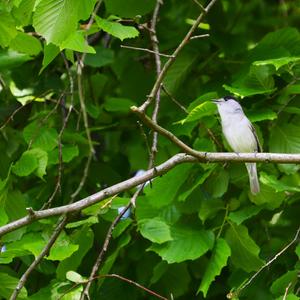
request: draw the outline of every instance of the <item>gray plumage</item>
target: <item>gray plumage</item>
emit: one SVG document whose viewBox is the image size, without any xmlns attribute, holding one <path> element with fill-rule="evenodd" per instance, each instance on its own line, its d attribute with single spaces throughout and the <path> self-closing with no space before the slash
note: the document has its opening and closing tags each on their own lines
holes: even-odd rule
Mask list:
<svg viewBox="0 0 300 300">
<path fill-rule="evenodd" d="M 261 151 L 261 148 L 254 127 L 244 113 L 241 106 L 234 98 L 230 96 L 226 96 L 226 97 L 219 99 L 213 101 L 217 106 L 221 119 L 222 129 L 224 135 L 228 143 L 233 150 L 238 153 L 246 153 L 257 152 Z M 257 175 L 256 163 L 246 163 L 246 167 L 248 172 L 249 177 L 250 189 L 252 194 L 256 194 L 260 192 L 260 187 Z"/>
</svg>

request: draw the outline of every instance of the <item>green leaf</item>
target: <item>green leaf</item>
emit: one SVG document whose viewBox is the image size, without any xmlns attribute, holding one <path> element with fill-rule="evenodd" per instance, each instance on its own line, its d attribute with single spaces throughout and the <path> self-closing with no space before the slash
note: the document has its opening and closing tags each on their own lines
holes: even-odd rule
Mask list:
<svg viewBox="0 0 300 300">
<path fill-rule="evenodd" d="M 270 152 L 279 153 L 300 153 L 300 126 L 296 123 L 285 123 L 281 122 L 276 124 L 271 130 L 270 134 L 270 138 L 269 142 Z M 297 172 L 299 170 L 300 166 L 291 164 L 285 165 L 279 165 L 281 170 L 288 174 Z"/>
<path fill-rule="evenodd" d="M 186 118 L 180 121 L 183 124 L 189 122 L 197 121 L 204 117 L 204 116 L 208 116 L 213 115 L 216 111 L 216 105 L 210 101 L 205 101 L 207 102 L 202 103 L 197 106 L 190 112 Z"/>
<path fill-rule="evenodd" d="M 60 43 L 60 50 L 66 49 L 70 49 L 79 52 L 88 53 L 92 53 L 92 54 L 96 53 L 95 49 L 93 47 L 89 46 L 85 38 L 85 33 L 82 31 L 76 31 L 72 33 L 64 40 L 64 41 Z"/>
<path fill-rule="evenodd" d="M 128 18 L 132 18 L 139 15 L 144 15 L 150 12 L 153 10 L 156 2 L 155 0 L 146 0 L 142 1 L 138 0 L 128 0 L 125 2 L 122 0 L 105 0 L 105 5 L 108 11 L 112 14 L 119 15 L 117 16 Z"/>
<path fill-rule="evenodd" d="M 295 250 L 295 252 L 300 260 L 300 244 L 298 244 Z"/>
<path fill-rule="evenodd" d="M 168 71 L 163 81 L 164 86 L 166 87 L 169 92 L 174 93 L 181 85 L 188 74 L 191 70 L 194 63 L 197 57 L 198 56 L 193 53 L 182 52 L 176 59 Z"/>
<path fill-rule="evenodd" d="M 16 31 L 14 20 L 11 16 L 11 15 L 2 11 L 0 11 L 0 46 L 3 47 L 3 48 L 8 46 L 11 41 L 17 34 L 17 29 Z"/>
<path fill-rule="evenodd" d="M 300 192 L 300 188 L 297 186 L 292 186 L 285 183 L 277 179 L 275 176 L 264 173 L 266 172 L 261 172 L 260 175 L 260 181 L 264 184 L 272 188 L 277 192 Z"/>
<path fill-rule="evenodd" d="M 63 145 L 62 148 L 62 161 L 67 163 L 73 160 L 73 159 L 79 155 L 79 150 L 77 145 L 75 146 L 67 145 Z M 50 152 L 49 155 L 49 164 L 58 164 L 59 162 L 59 150 L 56 148 Z"/>
<path fill-rule="evenodd" d="M 12 13 L 13 17 L 17 20 L 18 24 L 16 25 L 21 25 L 22 27 L 30 24 L 31 19 L 33 10 L 36 1 L 34 0 L 22 0 L 20 4 L 17 6 L 16 4 L 13 8 Z"/>
<path fill-rule="evenodd" d="M 160 218 L 155 218 L 153 219 L 145 219 L 141 220 L 138 224 L 141 234 L 144 238 L 148 239 L 154 243 L 162 244 L 163 243 L 172 240 L 172 238 L 170 232 L 170 228 L 164 221 L 159 219 Z"/>
<path fill-rule="evenodd" d="M 187 177 L 188 173 L 192 166 L 190 165 L 180 165 L 173 169 L 166 174 L 161 177 L 157 178 L 153 181 L 151 185 L 146 186 L 144 190 L 146 196 L 149 202 L 152 206 L 157 208 L 165 206 L 173 201 L 181 185 L 183 184 Z"/>
<path fill-rule="evenodd" d="M 277 89 L 274 86 L 274 81 L 267 66 L 252 66 L 248 74 L 237 81 L 234 82 L 231 86 L 224 84 L 223 87 L 230 92 L 242 98 L 254 95 L 261 94 L 268 94 L 273 92 Z"/>
<path fill-rule="evenodd" d="M 90 16 L 93 10 L 95 5 L 97 2 L 97 0 L 86 0 L 84 1 L 80 1 L 78 5 L 78 19 L 83 20 L 87 20 Z"/>
<path fill-rule="evenodd" d="M 262 265 L 263 261 L 258 256 L 260 249 L 251 237 L 249 236 L 247 227 L 241 225 L 237 225 L 233 223 L 230 223 L 231 226 L 229 228 L 226 232 L 226 240 L 229 245 L 231 249 L 231 259 L 234 265 L 238 268 L 240 268 L 247 272 L 257 271 Z"/>
<path fill-rule="evenodd" d="M 105 100 L 104 107 L 107 111 L 111 112 L 128 113 L 130 112 L 130 107 L 136 104 L 132 101 L 132 100 L 124 98 L 116 98 L 112 97 Z"/>
<path fill-rule="evenodd" d="M 270 64 L 275 66 L 276 70 L 277 70 L 281 67 L 291 63 L 298 62 L 300 59 L 300 57 L 296 57 L 291 56 L 287 57 L 282 57 L 278 58 L 270 59 L 260 61 L 256 61 L 252 64 L 259 66 L 266 65 L 270 65 Z"/>
<path fill-rule="evenodd" d="M 205 184 L 207 191 L 211 194 L 213 198 L 218 198 L 222 196 L 227 191 L 228 187 L 229 179 L 229 175 L 227 171 L 226 172 L 223 168 L 217 172 L 213 173 L 208 179 Z"/>
<path fill-rule="evenodd" d="M 114 61 L 114 51 L 111 49 L 105 48 L 101 46 L 97 46 L 93 48 L 96 50 L 96 54 L 87 54 L 84 61 L 86 65 L 88 65 L 94 67 L 102 67 L 113 63 Z"/>
<path fill-rule="evenodd" d="M 0 290 L 0 296 L 4 299 L 9 299 L 13 292 L 19 281 L 19 279 L 8 274 L 0 272 L 0 283 L 1 281 Z M 27 292 L 25 288 L 23 287 L 20 292 L 18 296 L 18 299 L 27 299 Z"/>
<path fill-rule="evenodd" d="M 231 252 L 230 248 L 227 243 L 226 240 L 220 238 L 216 242 L 215 246 L 213 249 L 212 255 L 207 266 L 205 271 L 199 288 L 197 292 L 198 294 L 201 290 L 203 293 L 204 297 L 206 297 L 209 288 L 211 284 L 215 279 L 216 276 L 220 275 L 221 271 L 222 270 L 224 266 L 226 266 L 229 255 L 230 256 Z"/>
<path fill-rule="evenodd" d="M 273 111 L 271 109 L 265 108 L 261 108 L 258 110 L 254 110 L 247 112 L 247 116 L 251 122 L 257 122 L 267 120 L 273 120 L 277 118 L 277 114 Z"/>
<path fill-rule="evenodd" d="M 62 232 L 51 248 L 49 256 L 46 257 L 46 259 L 51 260 L 57 260 L 61 261 L 69 257 L 75 252 L 79 249 L 79 245 L 75 244 L 73 244 L 68 235 L 64 232 Z"/>
<path fill-rule="evenodd" d="M 172 227 L 171 228 L 171 236 L 173 240 L 160 245 L 155 244 L 150 247 L 149 250 L 156 252 L 162 259 L 167 261 L 169 264 L 174 263 L 179 263 L 188 260 L 194 260 L 200 257 L 213 247 L 214 241 L 214 236 L 212 232 L 203 230 L 197 230 L 177 225 Z"/>
<path fill-rule="evenodd" d="M 79 227 L 83 225 L 90 225 L 98 223 L 98 218 L 96 216 L 92 216 L 83 220 L 78 221 L 70 223 L 69 222 L 66 226 L 66 228 L 74 228 Z"/>
<path fill-rule="evenodd" d="M 130 38 L 134 38 L 138 36 L 139 32 L 135 27 L 131 26 L 125 26 L 119 23 L 100 18 L 101 17 L 96 16 L 95 20 L 96 20 L 98 26 L 104 31 L 121 40 L 122 41 L 125 39 Z"/>
<path fill-rule="evenodd" d="M 218 211 L 223 210 L 225 209 L 224 202 L 223 200 L 219 199 L 213 199 L 210 198 L 206 199 L 200 199 L 202 200 L 200 206 L 198 214 L 198 216 L 202 222 L 204 222 L 208 219 L 213 218 L 215 217 Z"/>
<path fill-rule="evenodd" d="M 250 201 L 259 206 L 264 206 L 264 208 L 268 208 L 268 209 L 272 210 L 279 207 L 282 203 L 286 197 L 284 192 L 276 192 L 274 189 L 267 185 L 263 184 L 261 184 L 261 191 L 257 195 L 249 194 Z"/>
<path fill-rule="evenodd" d="M 26 54 L 21 53 L 8 49 L 10 50 L 5 51 L 1 51 L 0 49 L 0 70 L 10 69 L 18 67 L 24 63 L 33 59 L 32 57 Z"/>
<path fill-rule="evenodd" d="M 298 270 L 291 270 L 293 271 L 289 271 L 275 280 L 272 284 L 270 289 L 272 293 L 276 296 L 282 295 L 289 284 L 290 283 L 292 283 L 292 287 L 290 287 L 290 290 L 293 290 L 293 286 L 296 284 L 297 280 Z"/>
<path fill-rule="evenodd" d="M 42 51 L 42 47 L 40 41 L 36 38 L 32 36 L 22 32 L 18 32 L 14 39 L 12 40 L 10 44 L 10 48 L 15 50 L 21 53 L 23 53 L 36 56 L 37 55 Z"/>
<path fill-rule="evenodd" d="M 12 191 L 8 191 L 5 203 L 5 210 L 9 218 L 9 220 L 14 220 L 18 219 L 27 215 L 26 206 L 27 202 L 26 201 L 26 195 L 21 193 L 19 190 L 16 189 Z"/>
<path fill-rule="evenodd" d="M 50 151 L 54 149 L 58 144 L 57 137 L 58 139 L 58 134 L 54 128 L 50 128 L 42 127 L 37 123 L 39 122 L 33 122 L 24 128 L 23 133 L 24 138 L 27 143 L 32 143 L 31 146 L 37 148 L 39 148 L 46 151 Z"/>
<path fill-rule="evenodd" d="M 253 206 L 248 206 L 237 211 L 231 212 L 230 213 L 228 217 L 229 219 L 238 225 L 239 225 L 253 216 L 257 215 L 257 214 L 264 208 L 260 206 L 256 206 L 252 205 Z"/>
<path fill-rule="evenodd" d="M 27 176 L 34 172 L 38 167 L 38 160 L 35 156 L 34 154 L 29 151 L 25 151 L 27 152 L 24 152 L 19 160 L 13 165 L 12 170 L 13 173 L 21 177 Z"/>
<path fill-rule="evenodd" d="M 85 281 L 85 278 L 84 278 L 79 274 L 73 271 L 68 271 L 66 274 L 66 278 L 71 281 L 77 283 L 81 283 Z"/>
<path fill-rule="evenodd" d="M 89 251 L 93 244 L 94 235 L 92 230 L 88 227 L 82 227 L 79 229 L 74 231 L 70 237 L 71 241 L 79 246 L 78 250 L 75 252 L 70 256 L 59 263 L 56 271 L 57 275 L 58 278 L 62 280 L 65 279 L 65 275 L 68 270 L 77 270 L 87 252 Z"/>
<path fill-rule="evenodd" d="M 47 43 L 51 43 L 59 45 L 67 39 L 70 35 L 74 33 L 77 27 L 79 0 L 44 0 L 39 2 L 35 9 L 35 12 L 33 16 L 33 25 L 36 31 L 46 39 Z"/>
<path fill-rule="evenodd" d="M 42 65 L 42 67 L 39 73 L 40 75 L 44 69 L 52 62 L 59 53 L 60 51 L 59 47 L 58 47 L 55 45 L 50 43 L 50 44 L 45 45 L 44 50 L 44 55 Z"/>
</svg>

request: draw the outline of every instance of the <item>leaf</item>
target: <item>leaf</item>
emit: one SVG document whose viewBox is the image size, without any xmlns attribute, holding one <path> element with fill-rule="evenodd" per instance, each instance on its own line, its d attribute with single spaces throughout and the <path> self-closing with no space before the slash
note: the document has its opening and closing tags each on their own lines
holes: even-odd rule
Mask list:
<svg viewBox="0 0 300 300">
<path fill-rule="evenodd" d="M 170 228 L 164 221 L 159 219 L 160 218 L 156 218 L 152 219 L 145 219 L 141 220 L 138 224 L 141 235 L 145 238 L 155 243 L 161 244 L 168 241 L 172 240 L 172 238 L 170 232 Z"/>
<path fill-rule="evenodd" d="M 57 277 L 62 280 L 65 279 L 65 275 L 68 270 L 77 270 L 81 263 L 83 258 L 93 245 L 94 234 L 92 230 L 88 227 L 81 227 L 80 229 L 76 230 L 70 235 L 70 239 L 73 243 L 78 245 L 79 247 L 77 251 L 67 258 L 59 262 L 56 272 L 57 273 Z"/>
<path fill-rule="evenodd" d="M 226 209 L 225 208 L 224 203 L 225 202 L 220 199 L 213 199 L 210 198 L 206 199 L 202 199 L 199 210 L 198 215 L 198 216 L 203 223 L 208 219 L 213 218 L 215 217 L 218 211 Z"/>
<path fill-rule="evenodd" d="M 277 192 L 272 188 L 267 185 L 263 184 L 261 184 L 261 188 L 260 192 L 256 195 L 254 195 L 250 193 L 249 195 L 250 201 L 259 206 L 263 206 L 268 209 L 272 210 L 279 207 L 282 203 L 286 197 L 284 193 L 282 192 Z"/>
<path fill-rule="evenodd" d="M 207 102 L 202 103 L 197 106 L 190 112 L 186 118 L 180 121 L 183 124 L 189 122 L 198 121 L 205 116 L 209 116 L 214 114 L 215 113 L 217 108 L 215 104 L 210 101 L 205 101 Z"/>
<path fill-rule="evenodd" d="M 44 55 L 42 65 L 42 67 L 39 73 L 40 75 L 44 69 L 52 62 L 59 53 L 60 51 L 59 47 L 58 47 L 55 45 L 50 43 L 50 44 L 45 45 L 44 50 Z"/>
<path fill-rule="evenodd" d="M 269 142 L 270 152 L 279 153 L 300 153 L 300 126 L 295 123 L 285 123 L 281 122 L 276 124 L 271 130 L 270 134 L 270 138 Z M 297 172 L 299 169 L 299 165 L 295 165 L 291 164 L 285 165 L 279 165 L 281 170 L 288 174 Z"/>
<path fill-rule="evenodd" d="M 155 179 L 152 183 L 152 185 L 148 185 L 144 190 L 146 196 L 150 204 L 154 207 L 160 208 L 167 205 L 172 202 L 176 195 L 181 185 L 183 184 L 187 177 L 188 173 L 192 166 L 190 165 L 180 165 L 173 169 L 166 174 L 161 177 Z"/>
<path fill-rule="evenodd" d="M 283 66 L 284 66 L 291 63 L 298 62 L 300 59 L 300 57 L 296 57 L 290 56 L 288 57 L 283 57 L 271 59 L 264 60 L 258 61 L 253 62 L 254 65 L 260 66 L 264 65 L 268 65 L 270 64 L 275 66 L 276 70 L 277 70 Z"/>
<path fill-rule="evenodd" d="M 61 261 L 69 257 L 75 252 L 79 249 L 79 245 L 75 244 L 73 244 L 68 235 L 64 232 L 62 232 L 51 248 L 50 253 L 46 258 L 46 259 L 51 260 L 57 260 Z"/>
<path fill-rule="evenodd" d="M 92 53 L 92 54 L 96 53 L 95 49 L 92 47 L 88 45 L 88 43 L 85 38 L 85 33 L 82 31 L 76 31 L 72 33 L 64 40 L 64 41 L 60 43 L 60 50 L 66 49 L 70 49 L 78 52 L 87 53 Z"/>
<path fill-rule="evenodd" d="M 54 149 L 58 144 L 58 140 L 57 142 L 58 135 L 55 129 L 51 128 L 41 127 L 37 122 L 33 122 L 24 128 L 23 133 L 24 138 L 27 143 L 32 143 L 31 146 L 37 148 L 39 148 L 45 151 L 50 151 Z"/>
<path fill-rule="evenodd" d="M 266 172 L 261 172 L 260 175 L 260 181 L 264 184 L 272 188 L 277 192 L 300 192 L 300 188 L 297 186 L 292 186 L 285 183 L 277 179 L 275 176 L 264 173 Z"/>
<path fill-rule="evenodd" d="M 226 240 L 220 238 L 216 242 L 215 246 L 213 249 L 212 255 L 206 268 L 199 288 L 197 292 L 198 294 L 201 290 L 203 293 L 204 297 L 206 297 L 209 288 L 211 284 L 215 279 L 216 276 L 220 275 L 221 271 L 226 264 L 231 252 L 230 248 L 226 241 Z"/>
<path fill-rule="evenodd" d="M 253 206 L 248 206 L 237 211 L 231 212 L 229 214 L 228 219 L 232 221 L 238 225 L 239 225 L 253 216 L 257 215 L 257 214 L 264 208 L 260 206 L 256 206 L 252 205 Z"/>
<path fill-rule="evenodd" d="M 154 244 L 148 249 L 157 253 L 162 259 L 167 261 L 169 264 L 174 263 L 179 263 L 188 260 L 194 260 L 200 257 L 205 254 L 208 250 L 212 249 L 214 241 L 214 236 L 211 231 L 197 230 L 177 225 L 172 227 L 171 228 L 171 236 L 173 240 L 160 245 Z"/>
<path fill-rule="evenodd" d="M 16 31 L 14 20 L 11 16 L 11 15 L 2 11 L 0 11 L 0 46 L 3 47 L 3 48 L 8 46 L 13 38 L 17 35 L 17 29 Z"/>
<path fill-rule="evenodd" d="M 84 61 L 86 65 L 88 65 L 94 67 L 101 67 L 112 64 L 114 61 L 114 51 L 111 49 L 105 48 L 101 46 L 97 46 L 93 48 L 96 50 L 96 54 L 87 54 Z"/>
<path fill-rule="evenodd" d="M 12 12 L 13 17 L 17 20 L 18 25 L 24 26 L 29 25 L 31 20 L 32 14 L 36 0 L 22 0 L 20 4 L 18 6 L 16 5 L 13 7 Z"/>
<path fill-rule="evenodd" d="M 137 0 L 128 0 L 125 2 L 122 0 L 105 0 L 105 5 L 108 11 L 113 14 L 120 16 L 120 17 L 131 18 L 135 17 L 139 15 L 144 15 L 150 12 L 154 9 L 156 1 L 154 0 L 147 0 L 143 1 Z"/>
<path fill-rule="evenodd" d="M 248 112 L 247 111 L 247 116 L 251 122 L 257 122 L 267 120 L 273 120 L 277 118 L 277 114 L 273 111 L 271 109 L 265 108 L 261 108 L 258 110 L 252 110 Z"/>
<path fill-rule="evenodd" d="M 223 87 L 230 92 L 242 98 L 254 95 L 261 94 L 268 94 L 273 92 L 277 89 L 274 86 L 274 81 L 267 66 L 252 66 L 248 74 L 237 81 L 234 82 L 231 86 L 224 84 Z"/>
<path fill-rule="evenodd" d="M 105 100 L 104 107 L 107 111 L 111 112 L 128 113 L 130 112 L 130 107 L 136 104 L 132 101 L 132 100 L 124 98 L 116 98 L 112 97 Z"/>
<path fill-rule="evenodd" d="M 85 281 L 85 279 L 79 274 L 73 271 L 68 271 L 66 274 L 66 278 L 71 281 L 75 283 L 81 283 Z"/>
<path fill-rule="evenodd" d="M 293 271 L 289 271 L 276 279 L 272 284 L 270 289 L 272 293 L 276 296 L 278 296 L 284 294 L 285 291 L 290 282 L 292 285 L 293 286 L 296 284 L 297 280 L 298 270 L 291 270 Z M 293 290 L 293 287 L 291 287 L 290 286 L 290 290 Z"/>
<path fill-rule="evenodd" d="M 211 194 L 213 198 L 218 198 L 222 196 L 227 191 L 228 187 L 229 180 L 229 176 L 228 172 L 223 169 L 222 169 L 218 172 L 214 173 L 206 180 L 205 184 L 207 191 Z"/>
<path fill-rule="evenodd" d="M 231 226 L 229 228 L 226 232 L 226 240 L 229 245 L 231 249 L 231 259 L 234 265 L 238 268 L 240 268 L 247 272 L 251 272 L 257 270 L 262 266 L 263 262 L 258 256 L 260 249 L 251 237 L 249 236 L 247 227 L 241 225 L 237 225 L 233 223 L 230 223 Z"/>
<path fill-rule="evenodd" d="M 15 164 L 12 168 L 13 173 L 21 177 L 27 176 L 29 175 L 35 171 L 36 175 L 40 178 L 42 178 L 46 173 L 46 169 L 47 165 L 48 157 L 47 153 L 40 149 L 36 148 L 24 152 L 21 157 Z"/>
<path fill-rule="evenodd" d="M 0 70 L 10 69 L 18 67 L 24 63 L 33 59 L 32 57 L 27 54 L 20 53 L 9 49 L 10 50 L 0 50 Z"/>
<path fill-rule="evenodd" d="M 25 152 L 24 152 L 19 160 L 14 164 L 12 168 L 12 172 L 18 176 L 22 177 L 27 176 L 34 172 L 38 167 L 38 160 L 32 152 L 27 151 Z"/>
<path fill-rule="evenodd" d="M 10 48 L 15 50 L 21 53 L 24 53 L 30 55 L 37 55 L 42 51 L 42 47 L 40 41 L 36 38 L 32 36 L 22 32 L 18 32 L 14 39 L 12 40 L 10 44 Z"/>
<path fill-rule="evenodd" d="M 43 0 L 38 3 L 35 9 L 35 12 L 33 16 L 33 25 L 36 31 L 46 39 L 47 43 L 51 43 L 59 45 L 67 39 L 70 35 L 74 33 L 77 27 L 79 0 Z"/>
<path fill-rule="evenodd" d="M 78 19 L 83 20 L 87 20 L 90 16 L 93 10 L 95 5 L 97 2 L 97 0 L 83 0 L 85 1 L 80 1 L 78 5 Z"/>
<path fill-rule="evenodd" d="M 90 225 L 98 223 L 98 218 L 94 216 L 92 216 L 83 220 L 78 221 L 70 223 L 69 222 L 66 226 L 66 228 L 75 228 L 79 227 L 83 225 Z"/>
<path fill-rule="evenodd" d="M 104 31 L 121 40 L 122 41 L 125 39 L 130 38 L 134 38 L 138 36 L 139 32 L 135 27 L 131 26 L 125 26 L 119 23 L 100 18 L 101 17 L 96 16 L 95 20 L 96 20 L 97 25 Z"/>
<path fill-rule="evenodd" d="M 12 294 L 14 291 L 19 281 L 19 279 L 8 274 L 1 272 L 0 275 L 0 283 L 1 281 L 0 290 L 0 296 L 4 299 L 9 299 Z M 27 299 L 27 292 L 25 288 L 26 287 L 23 287 L 18 295 L 18 299 Z"/>
<path fill-rule="evenodd" d="M 79 150 L 77 144 L 76 146 L 66 145 L 62 145 L 62 161 L 67 163 L 71 161 L 76 157 L 79 155 Z M 59 150 L 56 148 L 50 152 L 49 155 L 49 164 L 58 164 L 59 162 Z"/>
<path fill-rule="evenodd" d="M 197 57 L 198 56 L 193 53 L 182 52 L 176 59 L 172 65 L 164 78 L 163 83 L 166 88 L 169 92 L 174 93 L 181 85 L 188 74 L 191 70 L 194 63 Z"/>
</svg>

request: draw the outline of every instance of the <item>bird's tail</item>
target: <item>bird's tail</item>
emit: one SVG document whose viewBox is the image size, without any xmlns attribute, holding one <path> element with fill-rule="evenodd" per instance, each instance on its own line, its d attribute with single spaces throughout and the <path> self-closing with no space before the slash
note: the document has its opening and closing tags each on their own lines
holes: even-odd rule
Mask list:
<svg viewBox="0 0 300 300">
<path fill-rule="evenodd" d="M 250 187 L 251 193 L 255 195 L 256 194 L 260 192 L 260 186 L 257 175 L 256 163 L 246 163 L 246 167 L 248 172 L 249 178 Z"/>
</svg>

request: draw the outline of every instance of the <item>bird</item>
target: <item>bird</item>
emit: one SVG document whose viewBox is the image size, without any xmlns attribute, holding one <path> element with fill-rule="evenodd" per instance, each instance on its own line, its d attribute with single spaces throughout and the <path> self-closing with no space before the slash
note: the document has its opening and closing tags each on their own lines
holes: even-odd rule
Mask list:
<svg viewBox="0 0 300 300">
<path fill-rule="evenodd" d="M 229 145 L 233 151 L 237 153 L 263 152 L 257 136 L 255 129 L 245 114 L 241 106 L 235 97 L 231 96 L 226 96 L 219 99 L 213 99 L 212 102 L 216 104 L 221 119 L 222 131 Z M 258 178 L 257 173 L 256 163 L 245 163 L 248 173 L 251 193 L 255 195 L 260 192 L 260 186 Z"/>
</svg>

